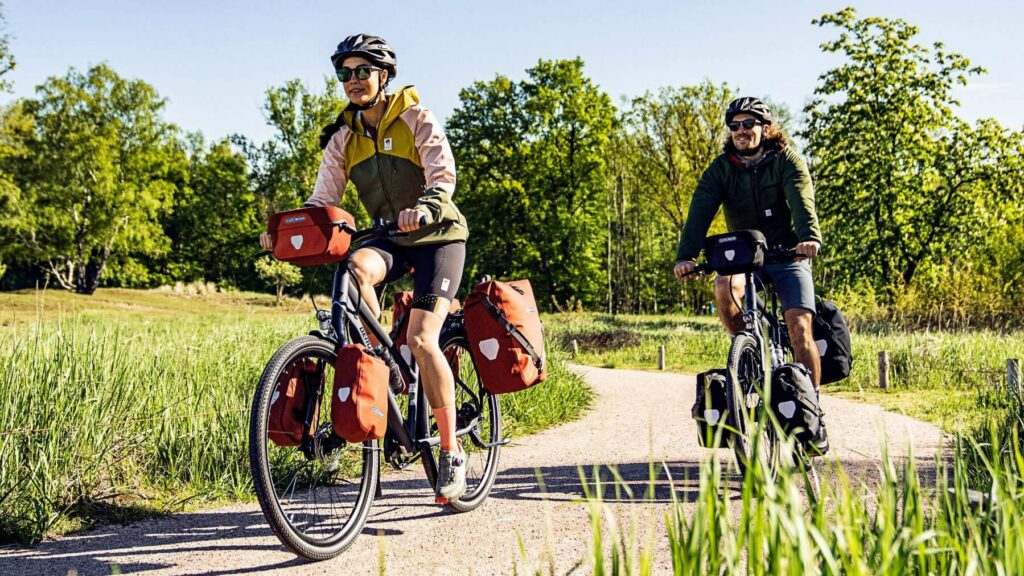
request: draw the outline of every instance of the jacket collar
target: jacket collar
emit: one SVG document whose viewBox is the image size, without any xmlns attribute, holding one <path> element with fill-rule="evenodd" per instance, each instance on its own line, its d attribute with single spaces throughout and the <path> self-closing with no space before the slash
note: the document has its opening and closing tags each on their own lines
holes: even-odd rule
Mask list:
<svg viewBox="0 0 1024 576">
<path fill-rule="evenodd" d="M 417 92 L 414 86 L 404 86 L 389 96 L 384 115 L 377 127 L 377 132 L 381 133 L 405 111 L 411 107 L 419 104 L 420 100 Z M 362 125 L 361 115 L 358 110 L 352 110 L 346 109 L 342 114 L 342 122 L 358 135 L 365 132 Z"/>
</svg>

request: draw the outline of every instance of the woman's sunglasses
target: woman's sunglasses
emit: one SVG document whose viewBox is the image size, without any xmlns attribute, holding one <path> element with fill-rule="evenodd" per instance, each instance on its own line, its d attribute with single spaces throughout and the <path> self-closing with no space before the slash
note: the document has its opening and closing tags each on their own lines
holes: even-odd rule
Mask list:
<svg viewBox="0 0 1024 576">
<path fill-rule="evenodd" d="M 730 121 L 726 123 L 730 131 L 734 132 L 738 130 L 742 124 L 742 126 L 747 129 L 752 129 L 756 125 L 762 125 L 763 123 L 756 119 L 746 119 L 742 121 Z"/>
<path fill-rule="evenodd" d="M 382 69 L 368 65 L 359 65 L 354 68 L 343 67 L 336 69 L 336 73 L 339 80 L 344 83 L 349 81 L 353 77 L 353 73 L 358 80 L 367 80 L 375 70 L 380 70 Z"/>
</svg>

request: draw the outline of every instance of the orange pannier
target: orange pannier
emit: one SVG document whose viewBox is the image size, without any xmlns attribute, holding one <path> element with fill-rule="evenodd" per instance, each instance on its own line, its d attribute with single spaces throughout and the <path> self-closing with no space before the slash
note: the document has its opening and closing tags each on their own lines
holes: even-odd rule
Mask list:
<svg viewBox="0 0 1024 576">
<path fill-rule="evenodd" d="M 494 395 L 519 391 L 543 381 L 546 377 L 542 324 L 529 280 L 507 282 L 489 281 L 476 285 L 467 298 L 464 310 L 465 324 L 470 343 L 471 354 L 484 387 Z"/>
<path fill-rule="evenodd" d="M 388 389 L 390 370 L 384 361 L 368 352 L 362 344 L 345 345 L 339 349 L 335 369 L 334 389 L 332 394 L 331 415 L 332 427 L 336 434 L 349 442 L 354 443 L 383 438 L 387 427 Z"/>
</svg>

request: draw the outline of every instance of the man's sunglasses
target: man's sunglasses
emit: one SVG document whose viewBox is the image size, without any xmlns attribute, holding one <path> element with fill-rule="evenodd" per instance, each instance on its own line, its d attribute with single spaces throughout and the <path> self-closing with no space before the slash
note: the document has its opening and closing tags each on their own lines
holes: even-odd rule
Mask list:
<svg viewBox="0 0 1024 576">
<path fill-rule="evenodd" d="M 368 65 L 359 65 L 354 68 L 343 67 L 336 69 L 336 73 L 339 80 L 344 83 L 349 81 L 353 77 L 353 73 L 358 80 L 367 80 L 375 70 L 380 70 L 382 69 Z"/>
<path fill-rule="evenodd" d="M 734 132 L 738 130 L 742 124 L 742 126 L 747 129 L 752 129 L 756 125 L 761 125 L 764 123 L 759 120 L 755 119 L 746 119 L 742 121 L 730 121 L 726 123 L 730 131 Z"/>
</svg>

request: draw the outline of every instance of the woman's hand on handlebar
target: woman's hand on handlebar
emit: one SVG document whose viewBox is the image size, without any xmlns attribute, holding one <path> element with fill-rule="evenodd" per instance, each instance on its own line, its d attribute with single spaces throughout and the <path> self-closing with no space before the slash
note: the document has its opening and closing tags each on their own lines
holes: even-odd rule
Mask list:
<svg viewBox="0 0 1024 576">
<path fill-rule="evenodd" d="M 261 248 L 268 251 L 273 249 L 272 241 L 270 233 L 266 232 L 260 233 L 259 241 Z"/>
<path fill-rule="evenodd" d="M 423 211 L 415 209 L 405 209 L 399 213 L 397 221 L 398 229 L 402 232 L 411 232 L 419 229 L 421 225 L 421 221 L 426 222 L 428 217 Z"/>
<path fill-rule="evenodd" d="M 676 262 L 673 271 L 677 279 L 681 281 L 684 280 L 692 280 L 698 276 L 692 273 L 697 266 L 696 262 L 692 260 L 681 260 Z"/>
<path fill-rule="evenodd" d="M 815 241 L 809 241 L 805 242 L 802 242 L 796 245 L 795 250 L 798 256 L 797 261 L 805 259 L 812 259 L 816 257 L 820 249 L 820 244 Z"/>
</svg>

